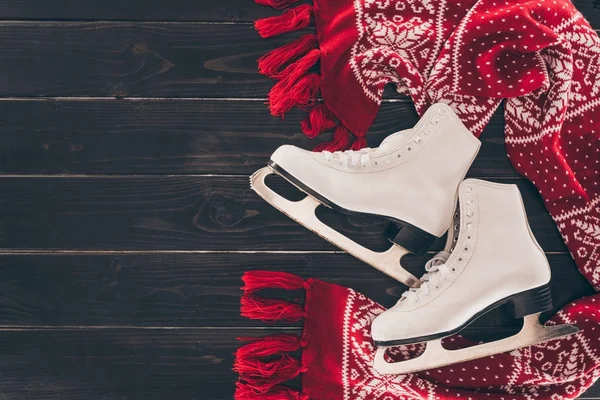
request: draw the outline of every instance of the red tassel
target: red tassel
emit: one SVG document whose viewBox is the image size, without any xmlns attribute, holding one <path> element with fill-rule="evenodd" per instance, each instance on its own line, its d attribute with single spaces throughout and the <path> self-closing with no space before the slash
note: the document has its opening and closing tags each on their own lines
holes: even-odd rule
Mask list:
<svg viewBox="0 0 600 400">
<path fill-rule="evenodd" d="M 234 395 L 234 400 L 307 400 L 308 396 L 298 391 L 282 385 L 274 386 L 264 393 L 257 392 L 252 386 L 238 381 L 236 384 L 236 391 Z"/>
<path fill-rule="evenodd" d="M 239 374 L 241 379 L 255 391 L 261 393 L 265 392 L 276 385 L 296 377 L 301 373 L 301 361 L 288 355 L 281 355 L 278 359 L 266 362 L 258 360 L 235 359 L 233 370 Z"/>
<path fill-rule="evenodd" d="M 349 143 L 350 137 L 350 132 L 342 125 L 338 125 L 335 130 L 332 142 L 322 143 L 315 147 L 313 151 L 317 152 L 324 151 L 339 151 L 347 149 Z"/>
<path fill-rule="evenodd" d="M 298 2 L 300 0 L 256 0 L 254 1 L 258 4 L 269 6 L 274 8 L 279 9 L 285 8 L 293 4 Z"/>
<path fill-rule="evenodd" d="M 294 81 L 304 75 L 320 60 L 321 52 L 320 50 L 315 48 L 311 50 L 304 56 L 297 61 L 291 64 L 282 71 L 283 77 L 291 76 L 290 80 Z"/>
<path fill-rule="evenodd" d="M 272 355 L 296 351 L 300 348 L 300 339 L 297 335 L 291 334 L 277 334 L 259 338 L 250 338 L 246 337 L 238 338 L 238 340 L 251 342 L 239 348 L 236 352 L 236 357 L 239 359 L 244 358 L 242 359 L 260 358 Z"/>
<path fill-rule="evenodd" d="M 275 49 L 266 54 L 258 59 L 258 67 L 259 73 L 269 77 L 281 79 L 283 76 L 284 66 L 291 63 L 311 50 L 316 48 L 318 43 L 315 34 L 308 34 L 293 42 Z"/>
<path fill-rule="evenodd" d="M 321 53 L 319 49 L 313 49 L 298 61 L 288 66 L 282 73 L 285 77 L 273 86 L 269 94 L 269 104 L 272 116 L 282 116 L 287 112 L 294 107 L 306 108 L 314 104 L 320 88 L 320 76 L 317 74 L 306 74 L 320 58 Z"/>
<path fill-rule="evenodd" d="M 308 117 L 301 122 L 301 129 L 306 136 L 310 138 L 314 138 L 323 132 L 336 126 L 336 124 L 327 108 L 324 104 L 319 104 L 310 110 Z"/>
<path fill-rule="evenodd" d="M 304 311 L 301 305 L 282 300 L 268 299 L 255 296 L 243 295 L 241 298 L 241 315 L 250 319 L 259 320 L 272 323 L 277 321 L 294 322 L 300 321 L 304 316 Z"/>
<path fill-rule="evenodd" d="M 367 146 L 367 142 L 365 137 L 363 136 L 358 136 L 354 141 L 351 147 L 352 150 L 359 150 Z"/>
<path fill-rule="evenodd" d="M 316 74 L 308 74 L 291 85 L 287 81 L 288 77 L 274 85 L 269 94 L 269 105 L 272 116 L 283 116 L 290 110 L 295 107 L 306 109 L 314 104 L 320 88 L 320 76 Z"/>
<path fill-rule="evenodd" d="M 255 28 L 262 38 L 266 38 L 301 29 L 309 26 L 313 8 L 311 5 L 303 4 L 295 8 L 286 10 L 279 16 L 269 17 L 257 20 L 254 24 Z"/>
<path fill-rule="evenodd" d="M 303 289 L 304 280 L 296 275 L 284 272 L 276 272 L 268 271 L 254 270 L 245 272 L 242 278 L 244 285 L 242 289 L 245 293 L 250 294 L 262 289 L 271 288 L 279 288 L 289 290 Z"/>
</svg>

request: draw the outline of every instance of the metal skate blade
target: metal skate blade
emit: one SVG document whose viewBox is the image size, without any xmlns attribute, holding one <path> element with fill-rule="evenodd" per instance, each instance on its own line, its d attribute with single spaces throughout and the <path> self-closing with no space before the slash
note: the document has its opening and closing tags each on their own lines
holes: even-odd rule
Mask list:
<svg viewBox="0 0 600 400">
<path fill-rule="evenodd" d="M 250 178 L 251 188 L 266 201 L 274 207 L 308 229 L 357 258 L 395 279 L 411 287 L 416 287 L 420 286 L 420 281 L 401 266 L 400 259 L 409 252 L 405 249 L 395 244 L 385 252 L 376 252 L 368 249 L 335 230 L 318 219 L 315 213 L 317 207 L 322 203 L 309 195 L 300 201 L 294 202 L 288 200 L 273 191 L 266 185 L 265 180 L 268 175 L 276 173 L 271 167 L 267 166 L 255 172 Z"/>
<path fill-rule="evenodd" d="M 514 350 L 552 340 L 568 336 L 579 331 L 578 326 L 567 324 L 552 326 L 544 326 L 539 323 L 539 313 L 530 315 L 524 317 L 524 325 L 519 333 L 511 337 L 458 350 L 450 350 L 444 349 L 440 338 L 427 343 L 425 351 L 419 356 L 413 359 L 397 362 L 387 362 L 384 357 L 387 347 L 379 347 L 376 352 L 374 366 L 375 371 L 383 375 L 399 375 L 417 372 L 468 361 Z"/>
</svg>

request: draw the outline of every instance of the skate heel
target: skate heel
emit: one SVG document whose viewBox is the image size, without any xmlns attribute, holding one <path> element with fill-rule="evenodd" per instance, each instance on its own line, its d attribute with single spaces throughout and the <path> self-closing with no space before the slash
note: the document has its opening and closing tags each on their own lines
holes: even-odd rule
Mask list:
<svg viewBox="0 0 600 400">
<path fill-rule="evenodd" d="M 509 312 L 517 319 L 522 318 L 528 315 L 544 312 L 552 309 L 553 307 L 551 292 L 549 284 L 547 284 L 540 287 L 516 294 L 509 301 Z"/>
<path fill-rule="evenodd" d="M 390 223 L 385 233 L 386 237 L 392 242 L 417 255 L 422 255 L 427 252 L 437 238 L 437 237 L 411 224 L 401 221 L 393 220 Z"/>
</svg>

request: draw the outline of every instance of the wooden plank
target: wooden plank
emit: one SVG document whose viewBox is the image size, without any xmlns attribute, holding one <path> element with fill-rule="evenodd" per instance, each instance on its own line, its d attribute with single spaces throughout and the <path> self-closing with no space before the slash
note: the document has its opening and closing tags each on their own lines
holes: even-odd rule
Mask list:
<svg viewBox="0 0 600 400">
<path fill-rule="evenodd" d="M 284 121 L 271 117 L 267 108 L 262 101 L 200 101 L 185 99 L 135 100 L 131 99 L 119 100 L 34 99 L 14 101 L 0 101 L 0 148 L 0 173 L 70 173 L 89 174 L 93 173 L 196 174 L 250 174 L 265 165 L 273 151 L 280 145 L 293 144 L 309 150 L 320 141 L 306 138 L 300 131 L 299 122 L 307 114 L 299 110 L 292 111 Z M 491 177 L 518 177 L 506 156 L 503 137 L 503 112 L 499 108 L 481 137 L 483 143 L 482 148 L 470 172 L 470 176 Z M 411 101 L 406 100 L 390 103 L 384 103 L 368 136 L 370 146 L 376 146 L 391 133 L 414 126 L 418 118 Z M 324 135 L 324 141 L 332 135 Z"/>
<path fill-rule="evenodd" d="M 0 372 L 2 376 L 0 387 L 1 398 L 13 400 L 53 400 L 57 398 L 75 400 L 102 399 L 107 400 L 170 400 L 174 398 L 185 400 L 231 400 L 237 375 L 230 370 L 233 360 L 232 354 L 238 347 L 237 336 L 261 336 L 267 333 L 254 330 L 141 330 L 106 329 L 96 330 L 79 329 L 75 330 L 18 330 L 0 331 Z M 599 399 L 600 387 L 596 385 L 588 390 L 580 399 Z"/>
<path fill-rule="evenodd" d="M 110 400 L 139 399 L 173 399 L 174 393 L 178 399 L 231 400 L 237 375 L 231 371 L 233 359 L 232 354 L 238 346 L 237 336 L 261 336 L 256 330 L 152 330 L 96 329 L 92 330 L 0 330 L 0 350 L 4 356 L 0 358 L 0 398 L 9 400 L 100 399 Z"/>
<path fill-rule="evenodd" d="M 303 33 L 297 33 L 271 40 L 262 40 L 249 24 L 139 23 L 94 22 L 36 23 L 0 22 L 0 96 L 107 96 L 112 97 L 135 96 L 198 97 L 265 97 L 274 81 L 258 74 L 256 59 L 269 50 L 286 43 Z"/>
<path fill-rule="evenodd" d="M 251 190 L 246 176 L 86 176 L 77 177 L 8 176 L 0 177 L 0 248 L 19 249 L 202 250 L 331 250 L 337 249 L 276 210 Z M 388 224 L 384 220 L 362 216 L 343 216 L 321 206 L 319 214 L 325 222 L 370 248 L 381 250 L 388 248 L 389 244 L 382 234 Z M 543 248 L 552 252 L 565 252 L 565 246 L 536 189 L 526 181 L 510 179 L 501 182 L 518 183 L 524 198 L 532 228 Z M 303 195 L 280 178 L 273 178 L 273 188 L 290 199 L 301 199 Z"/>
<path fill-rule="evenodd" d="M 223 0 L 218 2 L 185 0 L 179 0 L 168 2 L 157 0 L 131 0 L 127 1 L 113 0 L 106 0 L 101 2 L 81 0 L 61 0 L 59 7 L 56 3 L 40 0 L 31 0 L 27 4 L 14 0 L 1 0 L 0 5 L 0 20 L 58 20 L 89 21 L 98 20 L 107 21 L 111 20 L 130 21 L 194 21 L 251 22 L 256 19 L 281 13 L 281 11 L 257 4 L 250 0 Z"/>
<path fill-rule="evenodd" d="M 152 253 L 122 254 L 108 252 L 95 254 L 38 254 L 0 255 L 0 326 L 102 326 L 125 327 L 214 327 L 265 326 L 261 323 L 240 317 L 239 312 L 241 277 L 244 271 L 259 269 L 290 272 L 305 278 L 311 277 L 352 288 L 387 307 L 393 306 L 406 287 L 346 254 L 283 254 L 263 253 L 161 254 Z M 577 270 L 569 255 L 548 255 L 553 274 L 553 292 L 555 312 L 571 300 L 593 294 L 593 289 Z M 513 327 L 519 324 L 500 308 L 473 323 L 475 327 Z M 423 265 L 430 256 L 409 256 L 403 261 L 408 270 L 418 276 L 423 275 Z M 298 291 L 286 296 L 299 296 Z"/>
<path fill-rule="evenodd" d="M 16 0 L 1 0 L 0 5 L 0 19 L 7 20 L 14 19 L 21 20 L 25 19 L 44 20 L 121 20 L 156 21 L 215 21 L 238 22 L 251 22 L 258 18 L 274 15 L 281 12 L 270 8 L 255 4 L 252 0 L 224 0 L 217 2 L 200 2 L 192 0 L 179 0 L 168 2 L 157 0 L 130 0 L 125 2 L 117 0 L 107 0 L 100 2 L 93 2 L 82 0 L 63 0 L 58 8 L 55 3 L 42 0 L 31 0 L 24 2 Z M 596 29 L 600 26 L 600 7 L 597 0 L 573 0 L 575 5 Z"/>
</svg>

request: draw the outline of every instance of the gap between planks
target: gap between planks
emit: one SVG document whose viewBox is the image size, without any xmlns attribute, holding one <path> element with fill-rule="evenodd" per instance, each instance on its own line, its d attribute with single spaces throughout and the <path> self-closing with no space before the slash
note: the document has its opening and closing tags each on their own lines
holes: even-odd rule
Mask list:
<svg viewBox="0 0 600 400">
<path fill-rule="evenodd" d="M 146 178 L 154 178 L 158 177 L 165 178 L 229 178 L 235 179 L 240 178 L 248 178 L 250 174 L 164 174 L 160 173 L 128 174 L 119 173 L 111 174 L 33 174 L 0 174 L 0 179 L 64 179 L 102 179 L 106 178 L 115 179 Z M 481 175 L 473 178 L 480 179 L 518 181 L 528 181 L 525 177 L 503 176 L 485 176 Z"/>
<path fill-rule="evenodd" d="M 318 254 L 346 254 L 346 252 L 339 250 L 326 251 L 296 250 L 215 250 L 93 250 L 83 249 L 71 250 L 55 249 L 51 250 L 45 249 L 0 249 L 0 256 L 5 255 L 86 255 L 100 254 L 101 255 L 135 255 L 158 254 L 252 254 L 283 254 L 287 255 Z M 545 252 L 546 255 L 566 255 L 570 253 L 566 252 L 560 252 Z M 428 251 L 427 254 L 437 254 L 437 251 Z"/>
</svg>

